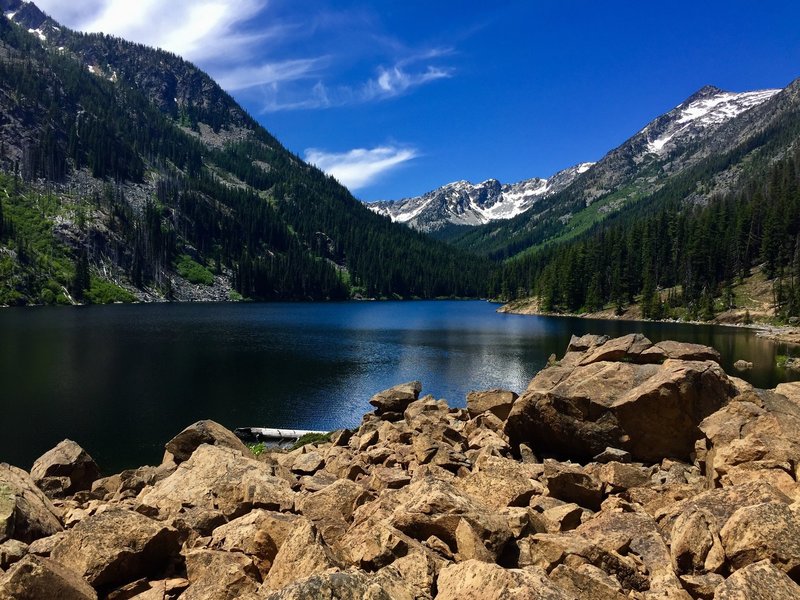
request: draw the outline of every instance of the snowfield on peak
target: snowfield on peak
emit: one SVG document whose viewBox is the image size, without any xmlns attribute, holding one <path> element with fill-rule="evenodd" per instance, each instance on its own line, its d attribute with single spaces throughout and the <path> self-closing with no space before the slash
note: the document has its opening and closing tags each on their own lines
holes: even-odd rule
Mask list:
<svg viewBox="0 0 800 600">
<path fill-rule="evenodd" d="M 586 172 L 594 163 L 583 163 L 556 173 L 550 179 L 534 178 L 511 184 L 501 184 L 497 179 L 490 179 L 477 184 L 462 180 L 454 182 L 420 196 L 396 201 L 382 201 L 366 204 L 370 209 L 379 214 L 390 217 L 393 221 L 406 224 L 421 231 L 432 232 L 450 225 L 480 225 L 495 221 L 511 219 L 529 210 L 537 201 L 560 191 L 569 185 L 580 175 Z"/>
<path fill-rule="evenodd" d="M 668 120 L 665 127 L 660 120 L 656 120 L 641 131 L 647 138 L 647 152 L 659 155 L 666 153 L 680 141 L 694 137 L 699 131 L 720 125 L 736 117 L 740 114 L 768 100 L 781 90 L 773 89 L 739 93 L 728 92 L 714 88 L 707 88 L 677 107 L 665 116 Z"/>
</svg>

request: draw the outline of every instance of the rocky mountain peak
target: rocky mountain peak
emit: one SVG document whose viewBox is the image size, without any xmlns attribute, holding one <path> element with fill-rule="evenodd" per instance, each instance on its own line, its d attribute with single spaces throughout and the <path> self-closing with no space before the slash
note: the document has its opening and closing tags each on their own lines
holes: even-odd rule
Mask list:
<svg viewBox="0 0 800 600">
<path fill-rule="evenodd" d="M 594 163 L 582 163 L 556 173 L 549 179 L 537 177 L 506 185 L 494 178 L 475 184 L 465 180 L 454 182 L 420 196 L 396 201 L 383 201 L 367 204 L 373 211 L 422 231 L 432 232 L 440 230 L 450 225 L 480 225 L 494 221 L 510 219 L 527 211 L 539 200 L 561 191 L 587 170 Z"/>
</svg>

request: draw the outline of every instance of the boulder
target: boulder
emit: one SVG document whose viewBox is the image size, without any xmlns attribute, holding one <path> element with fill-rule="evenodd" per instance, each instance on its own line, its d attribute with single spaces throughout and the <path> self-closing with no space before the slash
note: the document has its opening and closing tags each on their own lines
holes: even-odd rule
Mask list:
<svg viewBox="0 0 800 600">
<path fill-rule="evenodd" d="M 679 516 L 672 528 L 670 553 L 676 572 L 683 574 L 699 574 L 721 570 L 726 560 L 724 547 L 720 538 L 719 531 L 715 517 L 705 510 L 701 508 L 687 510 Z"/>
<path fill-rule="evenodd" d="M 475 391 L 471 392 L 467 395 L 467 409 L 470 417 L 474 418 L 484 413 L 489 412 L 504 421 L 508 416 L 514 403 L 518 397 L 518 394 L 506 390 L 496 389 L 482 392 Z"/>
<path fill-rule="evenodd" d="M 591 557 L 594 564 L 616 578 L 625 589 L 647 589 L 654 598 L 689 599 L 672 567 L 670 552 L 661 535 L 655 521 L 651 516 L 632 505 L 621 503 L 618 510 L 612 510 L 609 506 L 578 527 L 572 534 L 581 538 L 590 549 L 578 552 L 584 556 Z"/>
<path fill-rule="evenodd" d="M 0 569 L 7 569 L 20 560 L 29 552 L 29 545 L 17 540 L 10 539 L 0 544 Z"/>
<path fill-rule="evenodd" d="M 155 485 L 141 497 L 140 511 L 163 518 L 174 517 L 182 513 L 187 506 L 219 510 L 229 519 L 243 515 L 255 508 L 263 508 L 268 510 L 287 511 L 293 509 L 295 495 L 287 481 L 271 474 L 270 466 L 226 447 L 205 445 L 199 447 L 187 461 L 181 463 L 173 474 Z"/>
<path fill-rule="evenodd" d="M 735 361 L 734 365 L 733 365 L 736 370 L 741 371 L 745 371 L 749 370 L 753 368 L 753 363 L 749 361 L 741 360 L 742 359 Z"/>
<path fill-rule="evenodd" d="M 42 600 L 47 599 L 70 600 L 97 600 L 98 596 L 94 589 L 83 579 L 79 575 L 53 560 L 32 555 L 28 555 L 16 564 L 4 575 L 0 574 L 0 600 Z"/>
<path fill-rule="evenodd" d="M 37 539 L 55 534 L 63 529 L 60 519 L 60 512 L 37 486 L 28 473 L 5 463 L 0 463 L 0 543 L 8 539 L 15 539 L 29 544 Z"/>
<path fill-rule="evenodd" d="M 475 560 L 469 560 L 458 564 L 450 565 L 442 569 L 437 582 L 438 591 L 437 600 L 484 600 L 490 598 L 501 598 L 505 600 L 572 600 L 573 596 L 563 591 L 548 579 L 547 575 L 543 570 L 535 568 L 519 569 L 505 569 L 497 565 Z"/>
<path fill-rule="evenodd" d="M 791 503 L 791 499 L 767 482 L 753 482 L 725 488 L 715 489 L 691 495 L 687 498 L 670 502 L 663 507 L 655 511 L 655 515 L 658 520 L 660 529 L 668 543 L 675 525 L 682 515 L 699 511 L 703 512 L 709 524 L 710 530 L 720 532 L 734 513 L 740 508 L 765 503 L 779 502 L 787 504 Z"/>
<path fill-rule="evenodd" d="M 31 476 L 38 486 L 50 497 L 55 498 L 73 494 L 79 491 L 90 490 L 94 481 L 98 479 L 100 474 L 98 467 L 89 454 L 75 442 L 67 439 L 61 442 L 54 448 L 47 452 L 35 461 L 31 470 Z"/>
<path fill-rule="evenodd" d="M 51 558 L 83 577 L 96 588 L 105 588 L 130 582 L 141 577 L 157 575 L 164 571 L 177 556 L 179 549 L 178 535 L 177 531 L 136 512 L 117 508 L 110 508 L 84 520 L 67 532 L 51 553 Z"/>
<path fill-rule="evenodd" d="M 423 600 L 431 598 L 435 589 L 436 582 L 442 563 L 433 558 L 431 553 L 416 549 L 412 549 L 407 555 L 397 558 L 392 564 L 382 568 L 377 572 L 379 581 L 385 580 L 386 573 L 392 573 L 391 579 L 399 579 L 404 582 L 414 600 Z"/>
<path fill-rule="evenodd" d="M 549 495 L 567 503 L 574 503 L 592 510 L 599 510 L 603 497 L 603 486 L 601 482 L 581 468 L 548 461 L 545 465 L 545 474 Z"/>
<path fill-rule="evenodd" d="M 695 575 L 681 575 L 680 580 L 684 587 L 690 594 L 694 598 L 702 600 L 713 600 L 716 588 L 725 580 L 722 575 L 715 573 L 707 573 Z"/>
<path fill-rule="evenodd" d="M 689 361 L 709 361 L 720 363 L 721 359 L 720 353 L 716 349 L 704 345 L 666 340 L 656 344 L 650 349 L 643 352 L 643 355 L 648 359 L 649 355 L 660 354 L 669 359 Z"/>
<path fill-rule="evenodd" d="M 378 393 L 373 396 L 369 402 L 376 408 L 375 413 L 379 416 L 389 417 L 392 420 L 400 420 L 403 416 L 404 411 L 408 408 L 410 404 L 418 399 L 422 387 L 420 381 L 416 381 L 398 385 Z"/>
<path fill-rule="evenodd" d="M 632 459 L 631 454 L 624 450 L 608 447 L 602 452 L 594 457 L 593 456 L 593 461 L 599 463 L 619 462 L 620 463 L 630 463 Z"/>
<path fill-rule="evenodd" d="M 791 577 L 800 576 L 800 516 L 785 503 L 777 502 L 769 502 L 740 508 L 736 510 L 721 530 L 720 535 L 726 556 L 735 570 L 763 560 L 768 560 Z"/>
<path fill-rule="evenodd" d="M 800 587 L 782 571 L 778 569 L 767 560 L 765 560 L 746 567 L 735 572 L 716 588 L 713 598 L 717 600 L 795 600 L 800 597 Z"/>
<path fill-rule="evenodd" d="M 250 453 L 244 444 L 234 433 L 212 420 L 201 420 L 191 425 L 179 433 L 166 444 L 166 450 L 177 464 L 188 460 L 199 446 L 205 444 L 227 448 L 240 452 L 246 456 Z"/>
<path fill-rule="evenodd" d="M 479 500 L 460 491 L 453 484 L 428 476 L 402 489 L 390 501 L 393 505 L 388 523 L 408 536 L 421 542 L 425 541 L 432 535 L 445 542 L 453 554 L 460 560 L 472 558 L 495 561 L 500 557 L 513 536 L 504 517 L 484 504 Z"/>
<path fill-rule="evenodd" d="M 784 491 L 789 493 L 795 484 L 794 465 L 800 452 L 800 405 L 783 395 L 769 391 L 754 391 L 739 396 L 736 400 L 701 422 L 700 428 L 704 435 L 697 458 L 705 462 L 705 469 L 710 485 L 728 486 L 755 480 L 768 480 Z"/>
<path fill-rule="evenodd" d="M 289 536 L 280 547 L 269 572 L 264 581 L 264 590 L 278 590 L 292 583 L 329 570 L 343 567 L 343 563 L 323 540 L 321 535 L 311 522 L 306 519 L 301 519 Z"/>
<path fill-rule="evenodd" d="M 513 506 L 522 507 L 527 506 L 534 495 L 540 495 L 544 493 L 543 485 L 534 479 L 534 471 L 510 459 L 487 455 L 477 461 L 473 472 L 466 476 L 455 480 L 454 484 L 458 489 L 471 496 L 480 499 L 482 503 L 491 509 L 498 510 Z"/>
<path fill-rule="evenodd" d="M 637 487 L 645 486 L 650 483 L 650 475 L 648 470 L 640 466 L 612 461 L 605 464 L 599 469 L 598 474 L 599 479 L 606 487 L 607 493 L 617 493 Z"/>
<path fill-rule="evenodd" d="M 346 478 L 335 482 L 329 486 L 304 498 L 299 504 L 299 511 L 316 526 L 328 544 L 334 544 L 343 536 L 352 520 L 355 509 L 373 497 L 363 487 L 347 479 Z"/>
<path fill-rule="evenodd" d="M 190 551 L 186 556 L 186 567 L 188 579 L 190 584 L 187 590 L 179 597 L 183 600 L 235 600 L 249 593 L 256 594 L 261 584 L 261 575 L 249 557 L 237 552 L 225 552 L 201 549 Z"/>
<path fill-rule="evenodd" d="M 319 470 L 324 466 L 325 462 L 320 453 L 315 451 L 300 454 L 292 463 L 291 470 L 295 473 L 306 475 L 314 473 Z"/>
<path fill-rule="evenodd" d="M 582 565 L 576 569 L 562 564 L 556 567 L 550 575 L 551 581 L 571 598 L 598 600 L 625 600 L 628 596 L 621 594 L 621 588 L 617 581 L 592 565 Z"/>
<path fill-rule="evenodd" d="M 590 353 L 542 371 L 532 381 L 527 390 L 514 404 L 506 423 L 505 430 L 513 447 L 528 442 L 543 452 L 587 460 L 612 447 L 630 452 L 634 459 L 645 462 L 656 462 L 667 456 L 688 461 L 701 434 L 698 426 L 702 420 L 718 410 L 738 394 L 736 387 L 716 362 L 666 358 L 662 364 L 639 364 L 631 359 L 634 349 L 646 346 L 646 341 L 628 336 L 612 340 L 585 352 Z M 682 351 L 670 347 L 664 352 L 676 356 L 704 356 L 703 352 L 693 348 Z"/>
<path fill-rule="evenodd" d="M 338 571 L 316 574 L 300 580 L 277 591 L 268 592 L 262 591 L 262 599 L 267 600 L 396 600 L 405 600 L 389 593 L 380 583 L 363 572 L 356 570 Z"/>
<path fill-rule="evenodd" d="M 166 600 L 175 598 L 187 589 L 189 585 L 189 581 L 183 578 L 169 578 L 171 579 L 153 580 L 141 579 L 121 587 L 115 590 L 108 595 L 107 600 Z"/>
<path fill-rule="evenodd" d="M 295 528 L 300 517 L 294 515 L 261 510 L 255 510 L 247 514 L 231 521 L 214 529 L 211 538 L 209 545 L 211 549 L 245 554 L 251 559 L 260 572 L 262 576 L 266 576 L 280 548 Z"/>
</svg>

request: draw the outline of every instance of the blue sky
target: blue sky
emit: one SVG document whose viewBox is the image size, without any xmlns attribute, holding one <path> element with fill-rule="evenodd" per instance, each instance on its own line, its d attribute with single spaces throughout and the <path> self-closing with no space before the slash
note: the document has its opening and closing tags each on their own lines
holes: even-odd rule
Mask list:
<svg viewBox="0 0 800 600">
<path fill-rule="evenodd" d="M 73 28 L 106 32 L 175 51 L 206 69 L 288 148 L 334 174 L 362 200 L 393 199 L 419 194 L 459 178 L 477 182 L 493 177 L 506 183 L 550 174 L 579 162 L 595 160 L 707 83 L 733 91 L 782 87 L 800 75 L 800 1 L 676 1 L 670 2 L 596 1 L 485 1 L 232 0 L 88 0 L 66 3 L 61 0 L 38 0 L 39 7 Z"/>
</svg>

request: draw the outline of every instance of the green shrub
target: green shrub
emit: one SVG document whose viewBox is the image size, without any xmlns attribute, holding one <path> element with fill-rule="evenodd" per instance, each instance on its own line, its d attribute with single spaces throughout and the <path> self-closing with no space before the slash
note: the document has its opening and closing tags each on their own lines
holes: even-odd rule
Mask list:
<svg viewBox="0 0 800 600">
<path fill-rule="evenodd" d="M 85 298 L 89 303 L 94 304 L 130 303 L 136 301 L 136 297 L 126 290 L 109 281 L 103 279 L 92 277 L 89 290 L 85 294 Z"/>
<path fill-rule="evenodd" d="M 184 254 L 179 257 L 176 267 L 179 275 L 194 284 L 212 285 L 214 281 L 214 275 L 206 268 L 192 259 L 188 255 Z"/>
<path fill-rule="evenodd" d="M 253 444 L 248 444 L 248 447 L 254 456 L 258 457 L 265 451 L 266 447 L 265 442 L 261 442 Z"/>
</svg>

